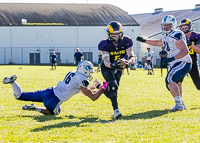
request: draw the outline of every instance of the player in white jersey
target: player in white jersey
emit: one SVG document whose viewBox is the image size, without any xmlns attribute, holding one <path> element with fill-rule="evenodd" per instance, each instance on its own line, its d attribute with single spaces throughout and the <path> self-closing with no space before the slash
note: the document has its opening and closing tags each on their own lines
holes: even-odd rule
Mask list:
<svg viewBox="0 0 200 143">
<path fill-rule="evenodd" d="M 10 83 L 12 87 L 14 93 L 14 97 L 18 100 L 28 101 L 39 102 L 43 102 L 45 107 L 36 107 L 35 104 L 27 105 L 23 106 L 22 109 L 25 110 L 35 110 L 46 115 L 50 115 L 54 114 L 55 115 L 60 114 L 61 111 L 60 106 L 62 103 L 81 91 L 84 95 L 88 96 L 91 100 L 95 101 L 99 98 L 101 94 L 105 92 L 107 85 L 105 81 L 101 86 L 98 80 L 95 80 L 93 84 L 91 84 L 93 85 L 88 87 L 89 83 L 89 80 L 93 77 L 90 75 L 94 72 L 94 68 L 92 63 L 88 61 L 83 61 L 78 64 L 77 69 L 76 71 L 72 71 L 67 74 L 63 81 L 59 81 L 57 85 L 58 86 L 48 88 L 43 90 L 40 90 L 32 92 L 22 92 L 21 88 L 15 80 L 18 78 L 15 75 L 10 77 L 6 77 L 3 79 L 3 83 L 6 84 Z M 100 89 L 97 91 L 90 90 L 96 87 Z"/>
<path fill-rule="evenodd" d="M 145 56 L 147 63 L 148 76 L 151 72 L 150 71 L 151 69 L 153 73 L 152 73 L 154 76 L 153 64 L 152 63 L 154 55 L 154 52 L 152 51 L 150 51 L 150 47 L 147 48 L 148 52 L 145 53 Z"/>
<path fill-rule="evenodd" d="M 185 110 L 186 108 L 182 100 L 182 84 L 181 82 L 184 77 L 190 70 L 192 61 L 189 55 L 188 46 L 187 48 L 186 42 L 187 44 L 186 38 L 183 32 L 174 28 L 178 27 L 177 26 L 177 22 L 174 16 L 170 15 L 166 16 L 162 19 L 161 27 L 162 25 L 162 38 L 158 40 L 143 39 L 145 38 L 139 36 L 137 37 L 137 41 L 144 42 L 151 45 L 158 46 L 164 46 L 166 51 L 168 52 L 168 58 L 164 59 L 162 63 L 166 64 L 170 63 L 170 68 L 167 75 L 165 80 L 167 88 L 169 89 L 175 101 L 175 107 L 170 110 L 172 111 L 176 111 Z"/>
</svg>

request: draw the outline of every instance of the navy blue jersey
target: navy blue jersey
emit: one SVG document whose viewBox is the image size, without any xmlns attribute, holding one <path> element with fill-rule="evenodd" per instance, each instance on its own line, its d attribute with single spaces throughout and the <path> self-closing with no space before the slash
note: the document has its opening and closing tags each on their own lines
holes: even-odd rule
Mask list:
<svg viewBox="0 0 200 143">
<path fill-rule="evenodd" d="M 127 49 L 133 46 L 133 42 L 131 38 L 127 36 L 123 36 L 122 40 L 119 43 L 117 47 L 108 39 L 102 40 L 98 45 L 98 49 L 101 51 L 105 51 L 109 52 L 110 58 L 110 62 L 112 63 L 117 60 L 125 57 L 126 53 L 126 49 Z"/>
<path fill-rule="evenodd" d="M 74 56 L 78 62 L 79 61 L 80 61 L 82 56 L 83 56 L 82 52 L 75 52 Z"/>
<path fill-rule="evenodd" d="M 195 32 L 191 32 L 191 35 L 189 39 L 192 43 L 192 44 L 196 45 L 200 45 L 200 33 Z M 189 48 L 189 53 L 192 59 L 192 63 L 195 64 L 197 64 L 197 53 L 193 50 L 191 46 L 187 47 Z"/>
<path fill-rule="evenodd" d="M 161 55 L 166 55 L 167 53 L 168 52 L 164 50 L 163 52 L 163 50 L 158 53 Z M 163 57 L 161 57 L 161 59 L 166 59 Z"/>
<path fill-rule="evenodd" d="M 51 57 L 52 62 L 56 62 L 57 60 L 57 55 L 55 55 L 51 54 L 50 59 Z"/>
</svg>

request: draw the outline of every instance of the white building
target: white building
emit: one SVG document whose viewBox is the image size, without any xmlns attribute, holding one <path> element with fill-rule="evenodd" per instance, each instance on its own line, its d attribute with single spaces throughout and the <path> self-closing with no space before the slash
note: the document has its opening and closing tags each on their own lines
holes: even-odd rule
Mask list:
<svg viewBox="0 0 200 143">
<path fill-rule="evenodd" d="M 169 15 L 174 15 L 177 20 L 178 23 L 177 23 L 179 26 L 180 21 L 185 18 L 188 18 L 192 20 L 193 24 L 193 30 L 196 31 L 200 32 L 200 4 L 196 4 L 194 9 L 190 9 L 173 11 L 163 11 L 163 9 L 161 8 L 157 8 L 154 13 L 149 13 L 130 15 L 140 24 L 141 28 L 141 36 L 152 39 L 160 39 L 161 37 L 161 21 L 164 16 Z M 141 45 L 141 49 L 143 62 L 145 61 L 144 58 L 145 57 L 144 53 L 147 52 L 147 47 L 151 47 L 151 50 L 154 51 L 154 57 L 153 64 L 159 66 L 160 64 L 160 60 L 159 53 L 161 50 L 161 48 L 160 47 L 152 46 L 142 43 Z"/>
<path fill-rule="evenodd" d="M 50 60 L 49 57 L 52 51 L 56 51 L 58 58 L 58 63 L 65 64 L 73 62 L 73 56 L 77 46 L 83 52 L 85 59 L 92 61 L 93 63 L 97 63 L 98 59 L 98 44 L 102 39 L 107 38 L 106 27 L 110 21 L 118 21 L 123 24 L 124 34 L 129 36 L 133 39 L 134 43 L 133 49 L 137 57 L 141 60 L 141 50 L 139 44 L 136 40 L 137 35 L 140 35 L 140 26 L 133 18 L 124 11 L 119 8 L 112 5 L 104 4 L 45 4 L 1 3 L 0 6 L 0 52 L 2 53 L 0 57 L 0 64 L 49 64 Z"/>
</svg>

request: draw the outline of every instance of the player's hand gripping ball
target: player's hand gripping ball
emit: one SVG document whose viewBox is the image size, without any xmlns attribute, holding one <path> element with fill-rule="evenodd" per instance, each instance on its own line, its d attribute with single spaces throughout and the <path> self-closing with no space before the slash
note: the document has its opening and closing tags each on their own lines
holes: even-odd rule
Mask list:
<svg viewBox="0 0 200 143">
<path fill-rule="evenodd" d="M 118 61 L 118 65 L 123 66 L 123 69 L 122 70 L 130 66 L 129 65 L 129 64 L 127 60 L 125 59 L 119 59 Z"/>
</svg>

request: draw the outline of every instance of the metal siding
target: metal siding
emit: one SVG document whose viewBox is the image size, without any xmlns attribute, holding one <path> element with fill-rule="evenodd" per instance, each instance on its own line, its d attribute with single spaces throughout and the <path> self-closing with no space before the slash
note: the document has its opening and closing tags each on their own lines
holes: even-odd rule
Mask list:
<svg viewBox="0 0 200 143">
<path fill-rule="evenodd" d="M 161 21 L 164 16 L 169 15 L 174 15 L 177 20 L 177 24 L 179 25 L 180 21 L 185 18 L 190 18 L 188 19 L 194 20 L 200 17 L 199 12 L 200 14 L 200 9 L 189 9 L 185 10 L 181 10 L 171 11 L 167 11 L 156 13 L 148 13 L 140 14 L 130 15 L 140 24 L 141 28 L 141 35 L 147 37 L 153 36 L 154 35 L 160 32 L 161 32 Z"/>
<path fill-rule="evenodd" d="M 33 3 L 0 3 L 0 25 L 21 25 L 21 19 L 26 19 L 28 23 L 63 23 L 64 25 L 73 26 L 94 26 L 107 25 L 110 21 L 115 20 L 120 22 L 124 25 L 137 25 L 138 27 L 138 23 L 129 15 L 126 12 L 115 6 L 107 4 L 50 4 L 39 3 L 41 4 Z"/>
</svg>

